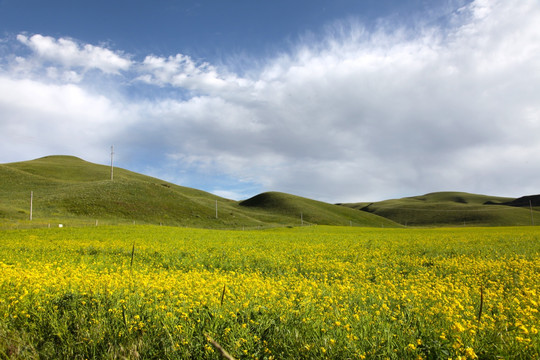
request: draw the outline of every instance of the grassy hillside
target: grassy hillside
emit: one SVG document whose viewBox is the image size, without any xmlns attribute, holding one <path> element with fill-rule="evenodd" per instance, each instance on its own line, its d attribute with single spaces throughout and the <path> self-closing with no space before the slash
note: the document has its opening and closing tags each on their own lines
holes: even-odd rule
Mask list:
<svg viewBox="0 0 540 360">
<path fill-rule="evenodd" d="M 305 198 L 293 195 L 277 192 L 267 192 L 255 196 L 247 200 L 240 202 L 240 206 L 247 208 L 269 213 L 277 213 L 294 218 L 299 219 L 305 223 L 332 225 L 345 225 L 380 226 L 392 227 L 397 226 L 393 221 L 367 213 L 355 211 L 352 209 Z"/>
<path fill-rule="evenodd" d="M 363 203 L 341 204 L 348 207 L 382 216 L 407 226 L 461 226 L 465 225 L 488 226 L 500 226 L 531 225 L 531 213 L 529 208 L 507 206 L 515 199 L 503 197 L 498 197 L 457 192 L 437 192 L 413 197 L 408 197 L 400 199 L 388 200 L 372 203 Z M 534 210 L 533 217 L 540 224 L 540 212 Z"/>
<path fill-rule="evenodd" d="M 202 191 L 177 185 L 119 168 L 114 168 L 114 180 L 110 181 L 110 167 L 91 163 L 72 156 L 48 156 L 34 160 L 0 165 L 0 220 L 4 223 L 14 223 L 29 222 L 30 202 L 30 192 L 33 191 L 33 224 L 56 222 L 71 223 L 93 223 L 97 220 L 102 223 L 125 223 L 129 222 L 212 228 L 232 228 L 283 225 L 301 225 L 300 212 L 293 213 L 276 207 L 269 209 L 265 209 L 242 206 L 237 202 Z M 372 226 L 380 226 L 381 222 L 378 216 L 350 211 L 334 205 L 318 203 L 325 211 L 316 211 L 312 203 L 310 209 L 305 208 L 306 223 L 335 224 L 345 225 L 352 221 L 355 225 Z M 383 224 L 392 224 L 388 220 L 382 219 Z M 296 208 L 303 208 L 304 204 L 297 204 Z M 310 212 L 318 216 L 309 216 Z M 216 219 L 216 202 L 218 210 Z"/>
<path fill-rule="evenodd" d="M 41 219 L 60 219 L 64 218 L 95 219 L 111 222 L 133 221 L 147 223 L 163 223 L 193 225 L 201 225 L 208 218 L 215 217 L 215 210 L 211 212 L 210 205 L 215 206 L 216 200 L 227 205 L 234 202 L 192 189 L 180 187 L 163 181 L 118 168 L 114 168 L 114 181 L 110 181 L 110 167 L 89 163 L 78 158 L 67 156 L 49 156 L 31 161 L 0 165 L 0 178 L 4 186 L 0 190 L 1 210 L 3 218 L 18 219 L 28 219 L 29 213 L 30 190 L 34 192 L 33 217 L 37 222 Z M 218 226 L 231 220 L 231 216 L 225 216 Z"/>
</svg>

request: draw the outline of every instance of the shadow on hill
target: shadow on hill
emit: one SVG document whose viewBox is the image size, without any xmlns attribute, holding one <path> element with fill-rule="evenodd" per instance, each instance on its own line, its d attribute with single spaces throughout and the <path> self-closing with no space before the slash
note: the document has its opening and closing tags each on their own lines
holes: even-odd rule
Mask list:
<svg viewBox="0 0 540 360">
<path fill-rule="evenodd" d="M 511 201 L 503 203 L 502 205 L 504 205 L 516 207 L 540 207 L 540 195 L 527 195 L 529 196 L 524 196 Z"/>
</svg>

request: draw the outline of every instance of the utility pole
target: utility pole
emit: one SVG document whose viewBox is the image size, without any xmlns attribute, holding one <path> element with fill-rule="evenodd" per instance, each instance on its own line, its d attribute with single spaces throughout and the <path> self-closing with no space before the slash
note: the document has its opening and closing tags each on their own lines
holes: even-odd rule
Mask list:
<svg viewBox="0 0 540 360">
<path fill-rule="evenodd" d="M 530 198 L 529 201 L 530 206 L 531 220 L 531 225 L 534 226 L 534 220 L 533 215 L 532 202 Z"/>
<path fill-rule="evenodd" d="M 218 218 L 218 203 L 216 199 L 215 204 L 216 218 L 217 220 Z"/>
<path fill-rule="evenodd" d="M 33 216 L 33 191 L 31 191 L 30 204 L 30 216 L 29 220 L 31 221 Z"/>
<path fill-rule="evenodd" d="M 114 153 L 113 146 L 111 146 L 111 173 L 110 171 L 111 177 L 111 181 L 113 181 L 113 157 Z"/>
</svg>

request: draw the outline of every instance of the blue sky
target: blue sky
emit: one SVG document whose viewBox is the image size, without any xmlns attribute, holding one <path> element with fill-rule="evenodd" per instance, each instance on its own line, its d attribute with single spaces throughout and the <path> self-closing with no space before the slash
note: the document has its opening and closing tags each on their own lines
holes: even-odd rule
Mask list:
<svg viewBox="0 0 540 360">
<path fill-rule="evenodd" d="M 167 55 L 180 51 L 191 56 L 208 58 L 225 56 L 236 53 L 257 56 L 279 50 L 289 41 L 294 41 L 307 32 L 321 33 L 326 25 L 349 17 L 353 17 L 371 27 L 378 19 L 392 17 L 398 21 L 406 22 L 409 17 L 423 15 L 428 9 L 425 1 L 366 0 L 362 1 L 348 0 L 326 1 L 319 0 L 305 1 L 255 1 L 251 0 L 225 1 L 175 1 L 171 0 L 143 1 L 118 0 L 114 1 L 68 1 L 2 0 L 0 4 L 0 21 L 4 31 L 9 34 L 24 32 L 45 34 L 56 37 L 69 36 L 91 44 L 108 43 L 130 53 L 144 55 L 148 53 Z"/>
<path fill-rule="evenodd" d="M 535 0 L 365 1 L 339 0 L 327 1 L 73 1 L 0 0 L 0 163 L 22 161 L 53 154 L 68 154 L 106 165 L 111 144 L 115 146 L 117 166 L 240 200 L 264 191 L 281 191 L 330 202 L 369 201 L 446 190 L 454 190 L 508 196 L 539 193 L 540 107 L 540 4 Z"/>
</svg>

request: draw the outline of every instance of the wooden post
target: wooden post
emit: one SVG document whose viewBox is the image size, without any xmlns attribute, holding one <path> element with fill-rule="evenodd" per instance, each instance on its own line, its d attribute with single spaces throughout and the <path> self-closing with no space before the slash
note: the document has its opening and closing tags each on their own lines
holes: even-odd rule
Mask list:
<svg viewBox="0 0 540 360">
<path fill-rule="evenodd" d="M 114 156 L 113 146 L 111 146 L 111 173 L 110 171 L 111 175 L 111 181 L 113 181 L 113 154 Z"/>
<path fill-rule="evenodd" d="M 33 217 L 33 191 L 31 191 L 30 204 L 30 215 L 29 220 L 31 221 Z"/>
<path fill-rule="evenodd" d="M 532 202 L 530 198 L 529 201 L 530 206 L 531 220 L 531 225 L 534 226 L 534 220 L 533 215 Z"/>
</svg>

